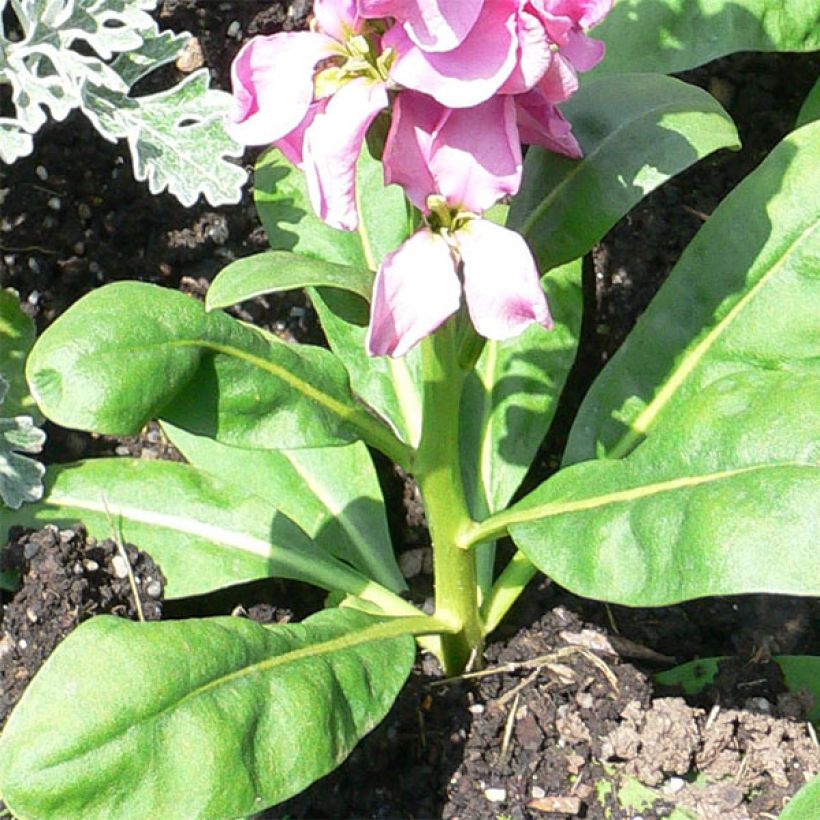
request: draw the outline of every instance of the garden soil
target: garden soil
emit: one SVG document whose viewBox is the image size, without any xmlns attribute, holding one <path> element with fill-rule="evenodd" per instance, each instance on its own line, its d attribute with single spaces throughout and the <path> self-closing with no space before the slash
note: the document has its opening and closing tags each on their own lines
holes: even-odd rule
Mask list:
<svg viewBox="0 0 820 820">
<path fill-rule="evenodd" d="M 361 743 L 342 767 L 291 801 L 264 814 L 269 818 L 472 818 L 677 817 L 776 817 L 784 802 L 820 764 L 816 739 L 806 721 L 808 702 L 801 693 L 788 693 L 771 654 L 817 652 L 817 606 L 811 601 L 760 596 L 708 600 L 660 609 L 636 610 L 585 602 L 541 578 L 520 601 L 487 650 L 486 670 L 478 677 L 444 683 L 433 660 L 420 657 L 408 685 L 386 720 Z M 0 286 L 16 288 L 40 331 L 87 291 L 111 281 L 135 277 L 202 296 L 214 275 L 229 261 L 267 248 L 248 187 L 240 205 L 216 208 L 202 202 L 187 210 L 168 195 L 154 196 L 132 177 L 127 147 L 105 143 L 80 116 L 47 126 L 37 135 L 34 155 L 0 170 Z M 721 100 L 739 125 L 744 146 L 740 152 L 720 151 L 645 199 L 593 250 L 585 268 L 586 311 L 579 355 L 552 429 L 526 484 L 533 486 L 555 468 L 577 406 L 595 375 L 615 351 L 708 214 L 789 129 L 820 67 L 815 56 L 739 54 L 685 74 Z M 195 599 L 162 602 L 162 571 L 136 546 L 90 539 L 79 525 L 69 530 L 15 531 L 2 560 L 22 574 L 23 586 L 14 596 L 3 592 L 0 633 L 0 722 L 53 647 L 79 622 L 101 611 L 137 618 L 137 599 L 144 618 L 231 614 L 270 623 L 298 619 L 321 607 L 321 595 L 301 585 L 270 580 Z M 228 87 L 230 61 L 246 37 L 304 26 L 310 2 L 164 0 L 156 15 L 162 27 L 193 32 L 198 45 L 177 68 L 146 80 L 146 91 L 205 62 L 219 87 Z M 420 600 L 430 593 L 429 560 L 423 519 L 412 480 L 379 461 L 385 493 L 400 513 L 391 522 L 403 567 Z M 48 426 L 47 464 L 99 455 L 180 458 L 154 425 L 137 438 L 111 439 Z M 321 332 L 306 297 L 298 292 L 255 300 L 238 308 L 236 314 L 288 338 L 321 343 Z M 704 694 L 687 698 L 653 684 L 652 672 L 694 658 L 728 654 L 732 659 Z"/>
</svg>

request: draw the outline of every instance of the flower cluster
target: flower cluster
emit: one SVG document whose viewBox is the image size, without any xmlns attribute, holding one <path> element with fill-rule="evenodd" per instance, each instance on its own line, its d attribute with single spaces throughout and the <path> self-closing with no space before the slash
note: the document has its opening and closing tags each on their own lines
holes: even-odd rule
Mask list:
<svg viewBox="0 0 820 820">
<path fill-rule="evenodd" d="M 383 157 L 386 182 L 399 184 L 424 217 L 424 227 L 386 257 L 377 272 L 367 344 L 370 354 L 402 355 L 460 308 L 462 291 L 476 331 L 490 339 L 509 339 L 534 321 L 548 328 L 552 322 L 534 263 L 522 237 L 483 219 L 481 214 L 503 197 L 516 193 L 522 177 L 521 143 L 539 145 L 574 158 L 582 153 L 557 105 L 568 98 L 578 87 L 577 72 L 589 69 L 603 57 L 603 45 L 585 33 L 608 12 L 612 0 L 315 0 L 311 31 L 253 38 L 239 53 L 231 69 L 237 110 L 232 133 L 247 145 L 274 145 L 305 174 L 312 205 L 319 217 L 337 229 L 356 230 L 358 223 L 355 192 L 355 165 L 369 127 L 381 111 L 389 110 L 391 119 Z"/>
</svg>

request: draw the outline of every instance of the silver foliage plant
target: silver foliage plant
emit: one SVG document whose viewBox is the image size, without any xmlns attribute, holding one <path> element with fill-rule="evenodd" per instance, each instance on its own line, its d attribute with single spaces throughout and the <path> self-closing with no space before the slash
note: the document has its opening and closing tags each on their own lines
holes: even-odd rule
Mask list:
<svg viewBox="0 0 820 820">
<path fill-rule="evenodd" d="M 42 481 L 45 469 L 41 463 L 21 453 L 34 454 L 41 452 L 45 439 L 45 433 L 35 425 L 31 416 L 17 416 L 13 418 L 4 418 L 0 407 L 0 505 L 4 504 L 13 509 L 19 509 L 24 502 L 38 501 L 43 496 L 43 485 Z M 8 382 L 0 375 L 0 406 L 4 399 L 9 387 Z"/>
<path fill-rule="evenodd" d="M 8 164 L 33 152 L 33 136 L 50 117 L 61 122 L 78 107 L 108 141 L 127 140 L 131 152 L 135 177 L 146 182 L 154 195 L 166 189 L 187 207 L 193 204 L 201 193 L 213 205 L 239 202 L 246 172 L 228 159 L 241 156 L 243 149 L 225 132 L 224 118 L 231 105 L 230 94 L 210 88 L 207 69 L 199 69 L 171 88 L 155 94 L 131 97 L 132 86 L 152 71 L 176 59 L 191 36 L 187 33 L 160 32 L 150 14 L 159 0 L 0 0 L 0 87 L 9 86 L 13 115 L 0 117 L 0 160 Z"/>
</svg>

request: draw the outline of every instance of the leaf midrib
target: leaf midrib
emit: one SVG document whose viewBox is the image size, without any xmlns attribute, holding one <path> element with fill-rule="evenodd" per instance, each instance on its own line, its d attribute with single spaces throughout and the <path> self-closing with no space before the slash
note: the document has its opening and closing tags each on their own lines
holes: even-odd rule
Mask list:
<svg viewBox="0 0 820 820">
<path fill-rule="evenodd" d="M 215 689 L 256 673 L 266 672 L 288 663 L 295 663 L 337 653 L 364 644 L 412 635 L 437 634 L 448 631 L 446 625 L 430 616 L 421 615 L 393 619 L 350 632 L 344 633 L 340 636 L 267 657 L 218 676 L 199 685 L 155 711 L 148 712 L 134 721 L 119 726 L 96 743 L 92 749 L 75 754 L 73 750 L 47 762 L 39 769 L 40 773 L 97 752 L 118 738 L 148 723 L 159 722 L 168 714 L 182 708 L 185 703 L 202 696 Z"/>
<path fill-rule="evenodd" d="M 757 464 L 737 468 L 687 476 L 651 483 L 586 498 L 569 501 L 552 501 L 522 508 L 513 508 L 490 518 L 472 528 L 464 534 L 461 546 L 469 546 L 491 537 L 498 537 L 518 525 L 567 514 L 584 512 L 612 505 L 639 501 L 653 496 L 731 479 L 741 475 L 788 468 L 799 468 L 820 471 L 820 465 L 796 461 L 786 461 L 773 463 Z"/>
<path fill-rule="evenodd" d="M 672 113 L 678 110 L 691 111 L 688 107 L 681 109 L 681 103 L 677 101 L 672 103 L 664 103 L 652 108 L 641 111 L 640 115 L 615 128 L 589 152 L 585 154 L 565 176 L 541 201 L 530 213 L 520 229 L 521 234 L 526 237 L 540 220 L 544 213 L 561 194 L 565 187 L 580 174 L 588 169 L 593 159 L 618 136 L 646 118 L 661 112 Z"/>
<path fill-rule="evenodd" d="M 683 359 L 653 398 L 629 426 L 628 430 L 606 455 L 608 459 L 617 459 L 623 457 L 646 433 L 665 408 L 683 386 L 685 382 L 724 333 L 774 276 L 779 273 L 803 240 L 816 229 L 820 221 L 815 219 L 787 246 L 779 257 L 761 277 L 737 302 L 726 314 Z"/>
</svg>

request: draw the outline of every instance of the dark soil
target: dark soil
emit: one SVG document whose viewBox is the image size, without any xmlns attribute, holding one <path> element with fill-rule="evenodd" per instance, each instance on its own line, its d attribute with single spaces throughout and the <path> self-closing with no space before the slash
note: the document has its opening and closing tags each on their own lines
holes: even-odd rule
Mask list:
<svg viewBox="0 0 820 820">
<path fill-rule="evenodd" d="M 579 599 L 541 579 L 518 604 L 486 655 L 490 675 L 442 686 L 434 663 L 422 658 L 388 719 L 365 739 L 341 768 L 266 817 L 459 817 L 651 817 L 668 815 L 672 806 L 688 807 L 697 817 L 745 818 L 776 815 L 784 801 L 820 763 L 804 721 L 805 703 L 785 693 L 778 667 L 764 663 L 772 653 L 817 653 L 817 605 L 808 601 L 761 596 L 710 600 L 651 610 L 629 610 Z M 81 116 L 42 129 L 32 156 L 0 170 L 0 287 L 15 287 L 41 330 L 88 290 L 117 279 L 138 278 L 202 295 L 213 276 L 230 260 L 267 248 L 249 190 L 239 206 L 184 208 L 168 195 L 154 196 L 133 179 L 128 150 L 102 141 Z M 558 415 L 527 484 L 539 482 L 556 467 L 575 411 L 593 378 L 623 340 L 707 215 L 788 131 L 820 67 L 818 56 L 740 54 L 690 72 L 684 78 L 708 89 L 724 104 L 740 126 L 743 151 L 720 151 L 645 198 L 596 248 L 585 269 L 586 309 L 580 352 Z M 5 556 L 23 573 L 24 586 L 11 601 L 5 595 L 0 643 L 0 709 L 7 709 L 60 638 L 85 618 L 102 611 L 135 617 L 134 596 L 128 579 L 117 576 L 119 549 L 113 541 L 93 542 L 79 529 L 15 535 Z M 192 31 L 217 86 L 227 89 L 230 61 L 246 37 L 304 25 L 310 2 L 165 0 L 157 14 L 162 27 Z M 302 617 L 322 605 L 321 596 L 298 585 L 267 581 L 187 601 L 167 602 L 163 618 L 232 613 L 271 623 Z M 178 459 L 155 425 L 129 440 L 93 436 L 48 426 L 47 464 L 104 454 Z M 426 533 L 412 480 L 381 464 L 385 495 L 408 513 L 392 522 L 404 569 L 422 589 L 430 583 L 425 558 Z M 288 338 L 317 342 L 322 336 L 306 296 L 296 292 L 244 304 L 237 314 Z M 689 702 L 654 690 L 648 673 L 686 660 L 722 654 L 736 657 L 713 690 Z M 148 594 L 165 581 L 148 556 L 127 545 L 145 616 L 160 617 L 161 597 Z"/>
<path fill-rule="evenodd" d="M 62 531 L 51 525 L 39 531 L 12 527 L 7 547 L 0 553 L 0 569 L 20 575 L 21 589 L 12 597 L 1 589 L 2 627 L 0 631 L 0 727 L 32 678 L 60 641 L 82 622 L 97 614 L 111 614 L 133 619 L 158 620 L 162 615 L 162 600 L 166 579 L 150 556 L 130 544 L 120 547 L 111 538 L 100 541 L 88 535 L 82 526 Z"/>
</svg>

